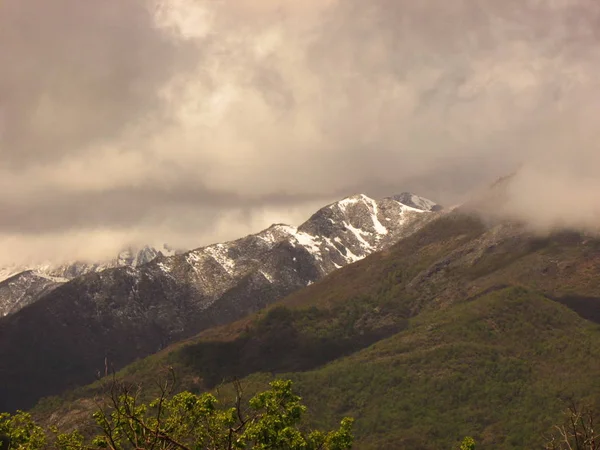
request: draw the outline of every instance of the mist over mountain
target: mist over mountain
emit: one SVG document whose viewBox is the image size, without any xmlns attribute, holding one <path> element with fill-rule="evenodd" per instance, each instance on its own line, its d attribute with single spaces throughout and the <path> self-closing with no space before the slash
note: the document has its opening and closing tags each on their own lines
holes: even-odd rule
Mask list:
<svg viewBox="0 0 600 450">
<path fill-rule="evenodd" d="M 0 269 L 0 317 L 15 313 L 22 308 L 36 301 L 41 297 L 60 285 L 80 276 L 94 272 L 100 272 L 110 268 L 121 267 L 137 267 L 151 261 L 160 256 L 171 256 L 182 251 L 176 251 L 164 245 L 158 248 L 147 246 L 137 249 L 129 248 L 121 252 L 111 260 L 92 262 L 77 261 L 63 264 L 48 262 L 44 264 L 28 266 L 11 265 Z"/>
</svg>

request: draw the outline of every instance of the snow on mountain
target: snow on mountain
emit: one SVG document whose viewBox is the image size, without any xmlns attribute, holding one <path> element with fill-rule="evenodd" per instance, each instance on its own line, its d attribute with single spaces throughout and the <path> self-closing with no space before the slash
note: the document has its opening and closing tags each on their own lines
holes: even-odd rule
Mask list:
<svg viewBox="0 0 600 450">
<path fill-rule="evenodd" d="M 216 244 L 179 254 L 166 247 L 158 249 L 147 246 L 140 249 L 126 249 L 111 261 L 99 263 L 86 263 L 78 262 L 56 266 L 48 265 L 20 268 L 7 268 L 0 272 L 6 279 L 0 278 L 0 317 L 15 312 L 68 281 L 90 273 L 101 273 L 113 268 L 124 267 L 135 268 L 138 276 L 148 273 L 154 276 L 167 276 L 190 285 L 196 294 L 200 305 L 207 307 L 248 277 L 260 283 L 278 285 L 281 292 L 288 292 L 314 282 L 336 269 L 357 261 L 392 244 L 417 229 L 422 214 L 440 209 L 434 202 L 410 193 L 403 193 L 377 201 L 362 194 L 351 196 L 321 208 L 299 227 L 282 224 L 276 224 L 256 234 L 234 241 Z"/>
<path fill-rule="evenodd" d="M 392 199 L 410 207 L 415 208 L 419 210 L 434 211 L 440 210 L 441 206 L 438 205 L 434 202 L 425 198 L 416 195 L 411 193 L 403 193 L 392 197 Z"/>
<path fill-rule="evenodd" d="M 131 248 L 125 250 L 118 255 L 116 266 L 126 266 L 137 267 L 150 262 L 160 255 L 167 256 L 173 256 L 176 252 L 165 245 L 160 250 L 153 247 L 145 246 L 140 250 L 136 250 Z"/>
<path fill-rule="evenodd" d="M 65 282 L 65 280 L 39 274 L 31 270 L 26 270 L 10 277 L 0 283 L 0 317 L 13 313 L 33 302 L 41 296 L 51 291 L 52 289 Z"/>
<path fill-rule="evenodd" d="M 223 297 L 236 297 L 235 304 L 240 311 L 247 307 L 242 305 L 250 295 L 266 298 L 263 291 L 260 295 L 255 291 L 269 290 L 268 302 L 307 285 L 311 284 L 337 269 L 357 261 L 376 251 L 383 249 L 415 231 L 431 217 L 430 212 L 440 208 L 435 203 L 411 194 L 400 194 L 412 203 L 408 205 L 392 197 L 377 201 L 360 193 L 323 207 L 298 227 L 285 224 L 275 224 L 260 232 L 234 241 L 214 244 L 174 256 L 162 255 L 128 273 L 137 280 L 148 278 L 155 280 L 168 279 L 177 286 L 177 292 L 185 284 L 185 289 L 193 293 L 195 308 L 202 310 L 216 305 L 223 301 Z M 168 289 L 162 286 L 158 289 L 168 298 Z"/>
<path fill-rule="evenodd" d="M 317 282 L 332 271 L 366 257 L 376 251 L 385 249 L 404 237 L 410 235 L 438 215 L 431 212 L 440 208 L 433 203 L 409 194 L 401 195 L 412 203 L 407 205 L 395 197 L 375 200 L 364 195 L 355 195 L 323 207 L 298 227 L 278 223 L 258 233 L 233 241 L 215 244 L 171 256 L 161 254 L 145 264 L 133 265 L 153 256 L 149 251 L 134 258 L 129 253 L 120 258 L 132 264 L 88 273 L 56 286 L 49 285 L 43 295 L 25 300 L 30 305 L 0 319 L 1 334 L 0 359 L 2 366 L 20 368 L 0 375 L 0 399 L 7 398 L 4 406 L 31 405 L 42 396 L 53 395 L 66 388 L 90 382 L 107 357 L 116 370 L 135 359 L 154 353 L 167 346 L 214 326 L 231 322 L 259 310 L 297 290 Z M 18 391 L 3 391 L 1 386 L 14 386 L 21 367 L 36 367 L 36 376 L 45 381 Z M 26 293 L 28 287 L 17 284 L 14 277 L 6 281 Z M 37 330 L 43 330 L 45 339 L 37 339 Z M 53 364 L 44 364 L 49 354 L 53 355 Z M 54 275 L 70 275 L 70 271 L 60 271 Z"/>
<path fill-rule="evenodd" d="M 26 270 L 28 270 L 26 268 L 17 266 L 11 266 L 7 267 L 4 267 L 0 268 L 0 282 L 1 282 L 5 280 Z"/>
<path fill-rule="evenodd" d="M 30 304 L 60 285 L 80 276 L 93 272 L 99 272 L 110 268 L 126 266 L 138 267 L 151 261 L 160 255 L 173 256 L 176 252 L 164 245 L 161 249 L 145 246 L 139 250 L 131 248 L 124 250 L 114 260 L 97 263 L 78 262 L 56 265 L 47 263 L 30 266 L 13 266 L 0 268 L 0 317 L 13 313 Z"/>
</svg>

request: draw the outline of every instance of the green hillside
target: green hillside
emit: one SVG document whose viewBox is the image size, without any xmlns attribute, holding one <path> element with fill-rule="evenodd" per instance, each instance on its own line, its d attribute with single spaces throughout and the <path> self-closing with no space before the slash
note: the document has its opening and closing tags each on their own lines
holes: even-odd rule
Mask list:
<svg viewBox="0 0 600 450">
<path fill-rule="evenodd" d="M 318 423 L 334 423 L 338 415 L 351 415 L 356 418 L 356 431 L 360 448 L 448 449 L 455 440 L 465 435 L 473 435 L 483 448 L 506 449 L 540 448 L 544 434 L 561 421 L 561 412 L 567 399 L 590 400 L 600 399 L 600 383 L 596 382 L 600 369 L 600 330 L 560 305 L 521 288 L 507 288 L 440 312 L 426 314 L 412 321 L 409 329 L 354 355 L 312 372 L 292 374 L 298 388 L 317 415 L 315 419 Z"/>
<path fill-rule="evenodd" d="M 597 318 L 600 302 L 600 242 L 577 233 L 562 232 L 543 237 L 533 236 L 516 224 L 487 225 L 468 215 L 453 213 L 439 219 L 388 251 L 370 256 L 283 300 L 269 310 L 239 322 L 211 330 L 125 368 L 117 376 L 143 383 L 151 391 L 152 381 L 168 367 L 175 368 L 181 389 L 208 390 L 239 376 L 250 391 L 263 388 L 275 373 L 292 379 L 314 415 L 317 424 L 335 425 L 345 415 L 356 417 L 357 448 L 451 448 L 463 435 L 474 435 L 484 448 L 538 448 L 550 426 L 560 421 L 565 399 L 600 400 L 599 367 L 600 334 L 597 326 L 581 317 Z M 90 397 L 102 391 L 102 381 L 60 397 L 40 402 L 35 412 L 46 421 L 75 424 L 91 406 Z M 578 315 L 560 303 L 579 311 Z"/>
</svg>

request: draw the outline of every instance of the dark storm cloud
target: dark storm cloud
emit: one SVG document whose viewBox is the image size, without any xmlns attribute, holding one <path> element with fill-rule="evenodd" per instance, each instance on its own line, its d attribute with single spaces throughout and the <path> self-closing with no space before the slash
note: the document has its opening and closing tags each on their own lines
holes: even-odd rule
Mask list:
<svg viewBox="0 0 600 450">
<path fill-rule="evenodd" d="M 152 3 L 142 0 L 114 0 L 92 1 L 68 0 L 7 0 L 0 3 L 0 105 L 4 130 L 0 136 L 1 160 L 3 166 L 18 166 L 44 162 L 84 152 L 97 142 L 113 142 L 129 127 L 144 126 L 144 122 L 153 119 L 166 120 L 159 91 L 174 74 L 186 69 L 186 46 L 156 28 Z"/>
<path fill-rule="evenodd" d="M 208 191 L 198 186 L 194 186 L 184 190 L 171 191 L 143 188 L 135 188 L 105 191 L 100 193 L 84 194 L 73 194 L 67 197 L 57 196 L 55 198 L 41 197 L 24 204 L 0 204 L 0 210 L 6 211 L 0 218 L 0 228 L 11 233 L 33 233 L 55 232 L 103 227 L 135 227 L 142 223 L 146 226 L 161 226 L 165 221 L 165 216 L 177 216 L 198 208 L 201 202 L 201 216 L 196 220 L 187 219 L 181 226 L 183 230 L 189 233 L 205 233 L 214 226 L 213 220 L 223 211 L 230 209 L 237 209 L 248 215 L 255 209 L 268 205 L 273 208 L 281 208 L 296 203 L 310 203 L 325 204 L 329 197 L 287 193 L 274 193 L 254 198 L 249 198 L 233 192 L 220 192 Z M 336 196 L 343 196 L 347 192 L 339 192 Z M 157 204 L 163 205 L 161 209 L 156 209 Z"/>
</svg>

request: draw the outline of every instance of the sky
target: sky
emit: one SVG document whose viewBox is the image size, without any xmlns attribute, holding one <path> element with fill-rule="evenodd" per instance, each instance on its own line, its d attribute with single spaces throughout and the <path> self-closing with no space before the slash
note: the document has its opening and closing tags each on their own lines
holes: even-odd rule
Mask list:
<svg viewBox="0 0 600 450">
<path fill-rule="evenodd" d="M 544 227 L 556 224 L 594 226 L 599 213 L 600 118 L 600 3 L 596 0 L 283 0 L 1 0 L 0 5 L 0 265 L 41 260 L 97 259 L 112 256 L 127 244 L 166 243 L 181 248 L 193 248 L 254 233 L 274 222 L 299 224 L 322 205 L 358 192 L 378 198 L 410 190 L 446 205 L 456 204 L 517 168 L 522 168 L 511 190 L 510 213 Z"/>
</svg>

